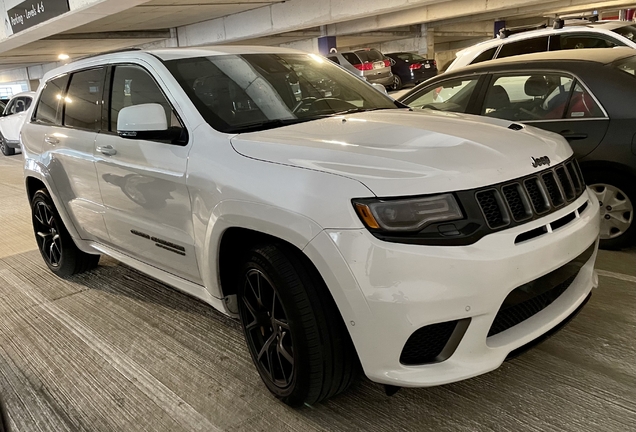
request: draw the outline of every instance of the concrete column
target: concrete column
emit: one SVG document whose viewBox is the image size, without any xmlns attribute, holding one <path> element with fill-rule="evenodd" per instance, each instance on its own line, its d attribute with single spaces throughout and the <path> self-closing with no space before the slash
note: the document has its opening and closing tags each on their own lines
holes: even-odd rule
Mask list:
<svg viewBox="0 0 636 432">
<path fill-rule="evenodd" d="M 422 36 L 426 41 L 426 54 L 427 58 L 431 59 L 435 59 L 435 39 L 434 32 L 433 28 L 429 28 L 426 24 L 421 24 L 421 32 Z"/>
</svg>

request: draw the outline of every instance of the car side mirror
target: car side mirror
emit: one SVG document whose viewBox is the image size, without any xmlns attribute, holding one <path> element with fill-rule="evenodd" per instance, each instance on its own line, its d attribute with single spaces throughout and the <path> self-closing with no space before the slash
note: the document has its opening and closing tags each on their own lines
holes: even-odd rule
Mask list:
<svg viewBox="0 0 636 432">
<path fill-rule="evenodd" d="M 182 128 L 176 127 L 168 127 L 168 123 L 164 107 L 157 103 L 148 103 L 136 105 L 126 107 L 120 110 L 117 122 L 117 131 L 119 136 L 123 138 L 131 139 L 174 142 L 179 140 L 183 132 Z"/>
<path fill-rule="evenodd" d="M 377 83 L 372 83 L 371 85 L 377 90 L 382 93 L 386 95 L 388 95 L 387 91 L 384 85 Z"/>
</svg>

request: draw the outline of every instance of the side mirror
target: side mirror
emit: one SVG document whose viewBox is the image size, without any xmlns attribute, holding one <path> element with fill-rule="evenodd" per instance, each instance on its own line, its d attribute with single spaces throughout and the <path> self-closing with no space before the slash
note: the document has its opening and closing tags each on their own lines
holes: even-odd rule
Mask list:
<svg viewBox="0 0 636 432">
<path fill-rule="evenodd" d="M 164 107 L 157 103 L 149 103 L 136 105 L 126 107 L 120 110 L 117 122 L 117 127 L 118 135 L 123 138 L 145 140 L 162 141 L 173 142 L 180 138 L 182 132 L 182 128 L 169 128 Z"/>
<path fill-rule="evenodd" d="M 386 95 L 388 95 L 387 91 L 384 85 L 377 83 L 372 83 L 371 85 L 377 90 L 382 93 Z"/>
</svg>

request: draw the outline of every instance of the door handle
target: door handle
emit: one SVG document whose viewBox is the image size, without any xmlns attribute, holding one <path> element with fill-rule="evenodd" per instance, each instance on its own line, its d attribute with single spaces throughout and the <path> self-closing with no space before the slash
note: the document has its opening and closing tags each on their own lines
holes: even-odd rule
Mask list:
<svg viewBox="0 0 636 432">
<path fill-rule="evenodd" d="M 105 146 L 99 146 L 95 149 L 99 152 L 105 155 L 112 156 L 116 154 L 117 152 L 111 145 L 107 145 Z"/>
<path fill-rule="evenodd" d="M 46 136 L 45 138 L 45 142 L 49 144 L 55 145 L 59 143 L 59 139 L 52 136 Z"/>
<path fill-rule="evenodd" d="M 585 139 L 589 136 L 585 133 L 576 133 L 570 130 L 565 130 L 560 132 L 561 135 L 568 140 L 578 140 Z"/>
</svg>

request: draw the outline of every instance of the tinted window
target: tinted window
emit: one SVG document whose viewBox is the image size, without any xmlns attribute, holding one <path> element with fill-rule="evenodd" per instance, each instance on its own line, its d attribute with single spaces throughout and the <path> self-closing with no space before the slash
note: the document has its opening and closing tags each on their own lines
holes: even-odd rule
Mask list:
<svg viewBox="0 0 636 432">
<path fill-rule="evenodd" d="M 424 109 L 428 108 L 438 110 L 454 112 L 466 112 L 471 97 L 478 81 L 478 77 L 473 79 L 456 79 L 444 82 L 432 88 L 428 88 L 414 96 L 405 100 L 404 103 L 412 107 Z"/>
<path fill-rule="evenodd" d="M 414 62 L 412 61 L 422 62 L 426 60 L 426 59 L 421 56 L 415 54 L 407 53 L 400 53 L 396 54 L 390 55 L 392 58 L 396 58 L 396 57 L 407 62 Z"/>
<path fill-rule="evenodd" d="M 341 64 L 340 63 L 339 59 L 335 56 L 331 56 L 327 57 L 327 58 L 337 64 Z"/>
<path fill-rule="evenodd" d="M 496 58 L 502 58 L 506 57 L 532 53 L 543 52 L 547 51 L 548 47 L 548 38 L 546 35 L 545 37 L 535 38 L 504 44 L 498 54 Z"/>
<path fill-rule="evenodd" d="M 634 25 L 626 25 L 626 26 L 615 29 L 613 31 L 626 38 L 633 41 L 636 41 L 636 26 Z"/>
<path fill-rule="evenodd" d="M 573 81 L 571 77 L 554 74 L 531 74 L 526 75 L 499 76 L 491 83 L 487 91 L 482 110 L 482 115 L 516 121 L 524 121 L 554 119 L 562 118 L 567 106 Z"/>
<path fill-rule="evenodd" d="M 64 75 L 46 83 L 35 110 L 33 118 L 38 122 L 50 124 L 56 124 L 60 123 L 56 119 L 57 108 L 59 102 L 62 98 L 65 91 L 68 80 L 68 75 Z"/>
<path fill-rule="evenodd" d="M 356 51 L 357 56 L 358 56 L 363 63 L 380 61 L 384 60 L 384 58 L 383 54 L 376 50 L 372 49 L 370 50 L 366 50 Z"/>
<path fill-rule="evenodd" d="M 20 97 L 15 99 L 15 103 L 12 109 L 12 113 L 18 113 L 26 111 L 30 106 L 32 99 L 29 97 Z"/>
<path fill-rule="evenodd" d="M 493 57 L 495 53 L 498 48 L 498 46 L 492 48 L 485 51 L 475 58 L 470 64 L 474 64 L 486 61 L 493 59 Z"/>
<path fill-rule="evenodd" d="M 155 103 L 162 105 L 165 111 L 167 120 L 169 126 L 178 126 L 179 122 L 173 112 L 170 104 L 153 78 L 147 71 L 140 67 L 129 65 L 115 67 L 112 80 L 110 104 L 110 131 L 116 131 L 119 112 L 125 107 L 142 104 Z"/>
<path fill-rule="evenodd" d="M 600 35 L 586 34 L 563 34 L 551 37 L 551 43 L 550 50 L 562 50 L 586 48 L 610 48 L 618 45 L 617 43 L 607 38 Z"/>
<path fill-rule="evenodd" d="M 361 62 L 361 60 L 353 53 L 343 53 L 342 55 L 347 61 L 353 65 L 360 64 Z"/>
<path fill-rule="evenodd" d="M 16 102 L 17 99 L 12 99 L 5 108 L 4 113 L 4 115 L 10 115 L 14 113 Z"/>
<path fill-rule="evenodd" d="M 604 117 L 603 112 L 592 96 L 577 82 L 574 89 L 571 100 L 568 107 L 566 118 L 595 118 Z"/>
<path fill-rule="evenodd" d="M 64 121 L 64 125 L 79 128 L 91 130 L 98 130 L 101 123 L 101 111 L 102 89 L 104 74 L 104 68 L 97 68 L 89 70 L 77 72 L 72 74 L 70 84 L 65 98 Z"/>
<path fill-rule="evenodd" d="M 627 58 L 616 63 L 615 62 L 615 67 L 616 67 L 620 70 L 629 74 L 633 76 L 636 76 L 636 56 Z"/>
</svg>

